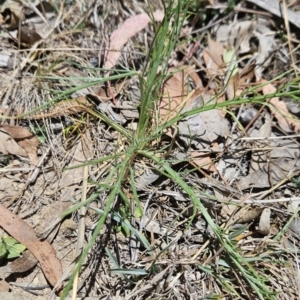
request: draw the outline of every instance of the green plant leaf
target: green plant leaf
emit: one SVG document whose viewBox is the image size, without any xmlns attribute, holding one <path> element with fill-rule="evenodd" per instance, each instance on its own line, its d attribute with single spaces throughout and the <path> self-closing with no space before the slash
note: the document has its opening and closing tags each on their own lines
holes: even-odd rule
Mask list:
<svg viewBox="0 0 300 300">
<path fill-rule="evenodd" d="M 8 250 L 7 258 L 10 259 L 18 257 L 20 257 L 21 254 L 26 248 L 27 247 L 21 244 L 17 244 L 15 245 Z"/>
<path fill-rule="evenodd" d="M 0 244 L 0 258 L 4 257 L 7 251 L 6 250 L 5 244 L 2 242 Z"/>
<path fill-rule="evenodd" d="M 6 236 L 2 238 L 3 242 L 4 243 L 7 255 L 6 257 L 9 259 L 19 257 L 21 254 L 26 248 L 27 247 L 23 245 L 18 243 L 18 241 L 11 237 L 7 236 Z"/>
<path fill-rule="evenodd" d="M 4 244 L 5 244 L 7 250 L 14 245 L 18 243 L 18 241 L 13 238 L 8 236 L 4 236 L 2 239 Z"/>
</svg>

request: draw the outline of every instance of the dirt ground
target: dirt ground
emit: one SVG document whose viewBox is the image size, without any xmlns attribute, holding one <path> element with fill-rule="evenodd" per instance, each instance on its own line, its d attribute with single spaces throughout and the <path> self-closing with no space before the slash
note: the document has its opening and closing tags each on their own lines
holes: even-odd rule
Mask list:
<svg viewBox="0 0 300 300">
<path fill-rule="evenodd" d="M 142 157 L 141 151 L 130 161 L 131 167 L 121 180 L 118 194 L 112 199 L 112 192 L 119 183 L 118 170 L 130 148 L 128 135 L 137 133 L 142 119 L 143 80 L 147 81 L 154 58 L 153 49 L 159 26 L 166 20 L 166 3 L 157 0 L 47 1 L 18 1 L 2 0 L 0 7 L 1 44 L 0 55 L 0 222 L 2 241 L 0 245 L 0 299 L 60 299 L 83 253 L 87 248 L 78 277 L 65 299 L 299 299 L 300 292 L 298 247 L 300 226 L 299 211 L 300 196 L 299 99 L 299 48 L 300 8 L 299 1 L 278 0 L 240 1 L 189 1 L 187 14 L 173 50 L 165 66 L 158 66 L 157 78 L 165 72 L 170 74 L 163 79 L 153 110 L 149 114 L 150 133 L 182 113 L 186 116 L 164 127 L 143 151 L 154 152 L 158 160 Z M 175 21 L 175 16 L 170 22 L 168 34 L 161 44 L 168 44 Z M 6 235 L 15 238 L 12 246 L 5 241 Z M 262 297 L 255 289 L 254 284 L 266 292 Z M 181 178 L 176 181 L 170 175 L 174 171 Z M 107 217 L 100 226 L 107 209 L 111 209 Z M 159 163 L 159 159 L 167 164 L 166 170 Z M 193 191 L 194 199 L 184 186 Z M 199 108 L 199 113 L 189 113 Z"/>
</svg>

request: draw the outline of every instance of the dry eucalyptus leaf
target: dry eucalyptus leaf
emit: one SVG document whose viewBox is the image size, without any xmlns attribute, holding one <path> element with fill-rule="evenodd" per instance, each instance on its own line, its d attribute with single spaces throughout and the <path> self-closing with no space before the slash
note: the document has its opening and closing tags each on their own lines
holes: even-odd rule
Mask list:
<svg viewBox="0 0 300 300">
<path fill-rule="evenodd" d="M 231 45 L 239 44 L 240 52 L 241 53 L 246 53 L 250 51 L 251 50 L 250 45 L 250 40 L 252 36 L 252 29 L 256 24 L 256 22 L 252 20 L 247 20 L 245 21 L 240 21 L 234 24 L 222 24 L 218 29 L 216 39 L 217 37 L 217 41 L 225 43 L 226 42 L 227 42 Z"/>
<path fill-rule="evenodd" d="M 4 130 L 1 129 L 0 132 L 0 152 L 4 154 L 10 154 L 24 156 L 26 157 L 27 155 L 26 151 L 9 135 L 9 133 Z"/>
<path fill-rule="evenodd" d="M 263 18 L 258 18 L 257 20 L 232 22 L 233 23 L 221 25 L 217 30 L 217 41 L 231 45 L 238 49 L 239 53 L 241 54 L 245 53 L 247 55 L 252 49 L 251 39 L 254 37 L 258 40 L 259 45 L 258 51 L 253 52 L 252 59 L 255 59 L 255 74 L 258 80 L 261 78 L 261 74 L 265 67 L 269 65 L 268 60 L 272 51 L 276 48 L 275 38 L 275 34 L 272 34 L 271 27 L 271 22 Z"/>
<path fill-rule="evenodd" d="M 169 72 L 174 74 L 164 82 L 163 91 L 163 96 L 159 104 L 160 116 L 163 122 L 177 115 L 184 107 L 189 105 L 197 95 L 197 91 L 188 99 L 188 79 L 193 79 L 196 85 L 200 85 L 200 79 L 198 75 L 195 71 L 193 67 L 189 66 L 179 70 L 175 68 L 170 68 Z"/>
<path fill-rule="evenodd" d="M 44 274 L 52 286 L 54 286 L 62 276 L 62 268 L 60 260 L 56 257 L 56 253 L 54 249 L 49 242 L 45 241 L 40 241 L 37 237 L 34 230 L 25 222 L 19 217 L 2 205 L 0 203 L 0 226 L 20 243 L 26 246 L 33 254 L 39 261 Z"/>
<path fill-rule="evenodd" d="M 296 102 L 291 99 L 287 98 L 283 98 L 283 102 L 284 101 L 289 112 L 293 114 L 298 116 L 299 118 L 300 112 L 300 102 L 298 101 Z"/>
<path fill-rule="evenodd" d="M 2 300 L 3 298 L 1 297 L 1 293 L 4 292 L 8 292 L 10 289 L 10 284 L 4 280 L 0 280 L 0 296 Z"/>
<path fill-rule="evenodd" d="M 113 68 L 116 64 L 121 54 L 121 50 L 123 46 L 127 43 L 127 41 L 137 33 L 145 28 L 151 20 L 149 16 L 145 13 L 133 16 L 128 19 L 122 24 L 120 28 L 119 28 L 113 32 L 110 38 L 110 42 L 109 49 L 105 55 L 106 59 L 104 65 L 104 69 L 109 69 Z M 164 14 L 162 11 L 157 11 L 152 14 L 153 18 L 157 21 L 162 21 Z"/>
<path fill-rule="evenodd" d="M 291 201 L 288 203 L 287 210 L 290 213 L 295 213 L 297 211 L 300 204 L 300 200 L 295 200 L 297 201 Z"/>
<path fill-rule="evenodd" d="M 114 112 L 112 104 L 109 102 L 105 102 L 107 103 L 101 102 L 97 107 L 98 110 L 108 115 L 114 122 L 118 123 L 123 124 L 127 122 L 127 119 L 120 114 Z"/>
<path fill-rule="evenodd" d="M 270 107 L 271 110 L 273 114 L 277 120 L 280 126 L 284 131 L 289 132 L 293 131 L 297 134 L 300 133 L 300 120 L 295 118 L 288 110 L 284 101 L 280 101 L 279 97 L 273 97 L 270 101 L 271 106 Z M 263 80 L 262 83 L 266 83 L 266 85 L 264 85 L 262 89 L 264 95 L 273 94 L 277 92 L 277 90 L 275 86 L 270 83 L 267 83 L 267 81 Z"/>
<path fill-rule="evenodd" d="M 292 139 L 281 139 L 283 140 L 273 141 L 269 146 L 273 148 L 272 149 L 270 153 L 270 158 L 275 159 L 283 157 L 293 159 L 297 160 L 296 159 L 300 156 L 300 152 L 299 143 L 296 141 Z"/>
<path fill-rule="evenodd" d="M 142 174 L 142 175 L 137 177 L 136 180 L 136 185 L 137 189 L 141 189 L 140 188 L 144 189 L 148 186 L 154 182 L 159 178 L 160 174 L 154 170 L 147 168 Z"/>
<path fill-rule="evenodd" d="M 223 75 L 225 74 L 225 65 L 222 58 L 224 50 L 224 48 L 220 42 L 216 41 L 213 41 L 209 36 L 208 41 L 208 46 L 203 52 L 203 57 L 206 65 L 207 71 L 210 77 L 212 76 Z"/>
<path fill-rule="evenodd" d="M 283 14 L 282 4 L 280 1 L 268 0 L 259 1 L 257 0 L 247 0 L 247 2 L 250 2 L 257 6 L 258 6 L 267 11 L 281 18 Z M 298 10 L 296 11 L 292 10 L 292 6 L 291 8 L 287 8 L 286 12 L 287 14 L 286 18 L 293 24 L 299 28 L 300 28 L 299 12 Z M 297 1 L 288 1 L 287 4 L 291 5 L 296 4 L 297 4 Z"/>
<path fill-rule="evenodd" d="M 0 142 L 0 148 L 2 148 L 1 145 L 6 147 L 7 153 L 24 156 L 28 156 L 33 164 L 35 165 L 38 163 L 37 150 L 39 143 L 37 137 L 26 128 L 20 126 L 2 125 L 0 127 L 0 134 L 2 134 L 2 138 Z M 10 137 L 4 136 L 3 131 L 7 132 Z M 19 147 L 16 147 L 16 142 Z M 14 139 L 15 143 L 11 140 Z M 17 150 L 14 154 L 13 152 Z"/>
</svg>

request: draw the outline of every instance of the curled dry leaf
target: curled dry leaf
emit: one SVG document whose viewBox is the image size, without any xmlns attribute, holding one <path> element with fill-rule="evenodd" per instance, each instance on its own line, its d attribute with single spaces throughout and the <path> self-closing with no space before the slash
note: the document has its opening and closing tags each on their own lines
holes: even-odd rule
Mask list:
<svg viewBox="0 0 300 300">
<path fill-rule="evenodd" d="M 259 232 L 264 235 L 268 235 L 270 232 L 270 220 L 271 212 L 270 208 L 265 208 L 262 213 L 260 218 L 259 225 Z"/>
<path fill-rule="evenodd" d="M 51 285 L 55 287 L 55 285 L 62 275 L 62 266 L 60 260 L 56 256 L 55 250 L 48 241 L 40 241 L 37 237 L 34 230 L 25 222 L 20 218 L 5 207 L 0 204 L 0 226 L 20 243 L 26 246 L 32 253 L 39 262 L 45 276 Z"/>
<path fill-rule="evenodd" d="M 290 114 L 288 110 L 284 101 L 280 101 L 279 97 L 274 97 L 270 100 L 270 104 L 272 104 L 270 108 L 273 114 L 277 120 L 281 128 L 286 131 L 293 131 L 297 134 L 300 133 L 300 120 L 295 118 L 292 114 Z M 270 83 L 265 84 L 262 89 L 264 95 L 273 94 L 277 91 L 275 87 Z M 265 79 L 264 81 L 263 79 L 262 83 L 266 83 Z"/>
<path fill-rule="evenodd" d="M 119 28 L 113 32 L 110 38 L 110 44 L 109 49 L 105 56 L 106 57 L 104 65 L 104 69 L 109 69 L 113 68 L 116 64 L 121 54 L 120 50 L 122 49 L 123 45 L 125 45 L 128 40 L 137 33 L 145 28 L 151 20 L 149 16 L 145 12 L 144 14 L 140 14 L 129 18 L 122 24 L 120 28 Z M 152 14 L 155 21 L 162 21 L 164 14 L 162 11 L 157 11 Z"/>
<path fill-rule="evenodd" d="M 0 24 L 2 28 L 4 28 L 8 30 L 13 30 L 19 27 L 19 23 L 20 25 L 24 19 L 23 7 L 22 6 L 21 2 L 13 1 L 12 1 L 7 5 L 9 6 L 5 6 L 3 10 L 1 10 Z"/>
<path fill-rule="evenodd" d="M 28 156 L 33 164 L 36 165 L 38 161 L 37 153 L 37 149 L 39 144 L 37 137 L 26 128 L 19 126 L 1 125 L 0 130 L 0 152 L 5 154 L 9 153 L 15 155 Z"/>
</svg>

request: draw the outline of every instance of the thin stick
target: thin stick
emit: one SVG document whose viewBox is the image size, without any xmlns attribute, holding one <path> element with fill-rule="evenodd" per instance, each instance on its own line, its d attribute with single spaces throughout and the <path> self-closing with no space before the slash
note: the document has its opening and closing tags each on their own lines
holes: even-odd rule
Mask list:
<svg viewBox="0 0 300 300">
<path fill-rule="evenodd" d="M 79 211 L 80 219 L 79 221 L 78 236 L 76 248 L 76 258 L 78 258 L 81 253 L 83 246 L 84 240 L 85 224 L 85 220 L 84 218 L 86 213 L 86 209 L 85 206 L 82 206 Z M 85 165 L 83 172 L 84 173 L 83 178 L 83 182 L 82 193 L 81 202 L 85 202 L 87 197 L 87 189 L 88 175 L 88 171 L 89 167 Z M 75 274 L 73 285 L 73 287 L 72 300 L 76 300 L 77 292 L 78 285 L 79 271 Z M 76 263 L 75 268 L 76 270 L 77 265 Z"/>
</svg>

